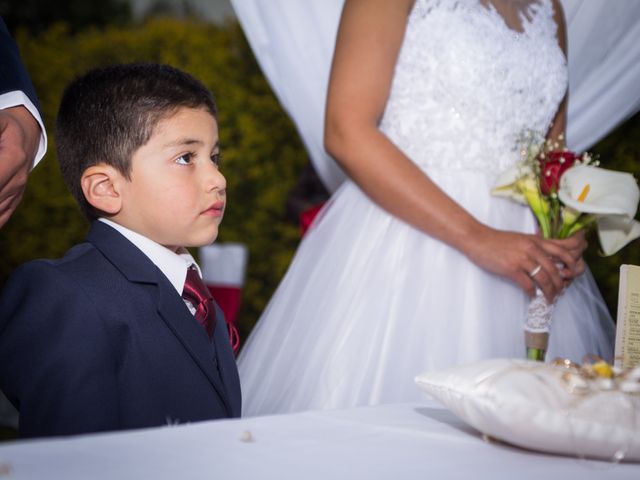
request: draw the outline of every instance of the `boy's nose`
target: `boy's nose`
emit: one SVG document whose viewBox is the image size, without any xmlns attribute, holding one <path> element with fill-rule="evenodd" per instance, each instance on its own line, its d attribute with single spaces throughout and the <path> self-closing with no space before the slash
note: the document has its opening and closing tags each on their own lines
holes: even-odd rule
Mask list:
<svg viewBox="0 0 640 480">
<path fill-rule="evenodd" d="M 207 167 L 206 177 L 205 178 L 207 191 L 220 190 L 226 190 L 226 180 L 224 176 L 220 171 L 217 166 L 212 163 Z"/>
</svg>

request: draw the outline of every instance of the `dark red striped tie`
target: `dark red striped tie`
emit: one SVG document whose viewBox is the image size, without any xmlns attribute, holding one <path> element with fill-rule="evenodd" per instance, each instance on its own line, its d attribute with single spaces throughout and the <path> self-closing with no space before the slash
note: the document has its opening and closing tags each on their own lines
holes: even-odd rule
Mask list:
<svg viewBox="0 0 640 480">
<path fill-rule="evenodd" d="M 209 337 L 211 337 L 215 328 L 215 324 L 216 320 L 213 299 L 208 289 L 200 277 L 195 267 L 190 267 L 187 271 L 186 280 L 184 286 L 182 297 L 193 305 L 196 310 L 194 316 L 198 322 L 202 325 Z"/>
</svg>

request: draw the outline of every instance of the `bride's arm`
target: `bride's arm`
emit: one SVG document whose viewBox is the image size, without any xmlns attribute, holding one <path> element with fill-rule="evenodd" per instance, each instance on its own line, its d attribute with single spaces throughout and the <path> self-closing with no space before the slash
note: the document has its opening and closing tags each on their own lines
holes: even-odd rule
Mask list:
<svg viewBox="0 0 640 480">
<path fill-rule="evenodd" d="M 554 240 L 557 244 L 567 249 L 576 261 L 573 271 L 573 277 L 580 275 L 585 269 L 585 265 L 582 256 L 587 247 L 584 230 L 582 230 L 566 240 L 558 241 Z M 548 140 L 559 142 L 559 148 L 565 147 L 568 97 L 568 89 L 560 105 L 547 135 Z M 557 27 L 557 35 L 558 43 L 567 59 L 567 30 L 566 23 L 562 6 L 560 0 L 552 0 L 554 11 L 554 17 Z"/>
<path fill-rule="evenodd" d="M 565 138 L 567 112 L 568 94 L 568 88 L 565 96 L 560 104 L 548 133 L 547 134 L 547 138 L 554 140 L 561 138 Z M 557 37 L 559 46 L 567 59 L 567 39 L 566 24 L 563 11 L 562 6 L 559 0 L 552 0 L 554 11 L 554 18 L 557 28 Z M 562 142 L 562 146 L 564 146 L 564 139 Z"/>
<path fill-rule="evenodd" d="M 378 128 L 389 93 L 395 65 L 405 31 L 407 19 L 413 0 L 346 0 L 340 24 L 328 91 L 325 130 L 325 148 L 336 159 L 352 179 L 376 202 L 392 214 L 430 235 L 463 252 L 470 260 L 489 271 L 508 277 L 530 294 L 534 294 L 534 284 L 528 273 L 538 265 L 543 267 L 535 278 L 547 297 L 552 300 L 563 287 L 563 279 L 554 264 L 555 260 L 563 261 L 571 271 L 575 265 L 575 260 L 565 248 L 536 236 L 496 230 L 482 224 L 448 196 L 395 146 Z"/>
</svg>

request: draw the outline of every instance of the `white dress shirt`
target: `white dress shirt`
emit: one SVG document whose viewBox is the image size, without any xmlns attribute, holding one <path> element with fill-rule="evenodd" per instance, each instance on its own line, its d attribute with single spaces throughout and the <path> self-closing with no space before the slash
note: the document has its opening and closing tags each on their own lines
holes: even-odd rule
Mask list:
<svg viewBox="0 0 640 480">
<path fill-rule="evenodd" d="M 188 268 L 193 265 L 198 271 L 199 274 L 202 278 L 202 274 L 198 265 L 190 253 L 184 247 L 177 253 L 157 243 L 142 235 L 105 218 L 101 217 L 99 220 L 115 229 L 143 252 L 160 270 L 165 275 L 176 290 L 180 296 L 182 294 Z M 193 315 L 195 309 L 186 299 L 185 303 Z"/>
</svg>

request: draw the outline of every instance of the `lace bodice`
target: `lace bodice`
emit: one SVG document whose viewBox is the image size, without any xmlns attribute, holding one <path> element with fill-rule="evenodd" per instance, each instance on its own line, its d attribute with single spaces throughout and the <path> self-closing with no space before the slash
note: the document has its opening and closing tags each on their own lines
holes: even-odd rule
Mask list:
<svg viewBox="0 0 640 480">
<path fill-rule="evenodd" d="M 529 19 L 522 18 L 523 32 L 512 30 L 492 6 L 485 7 L 477 0 L 416 0 L 409 18 L 404 41 L 400 51 L 389 99 L 380 127 L 415 163 L 425 167 L 500 172 L 518 159 L 517 137 L 527 129 L 546 132 L 551 123 L 567 86 L 566 60 L 557 43 L 551 0 L 542 0 L 530 6 Z"/>
</svg>

